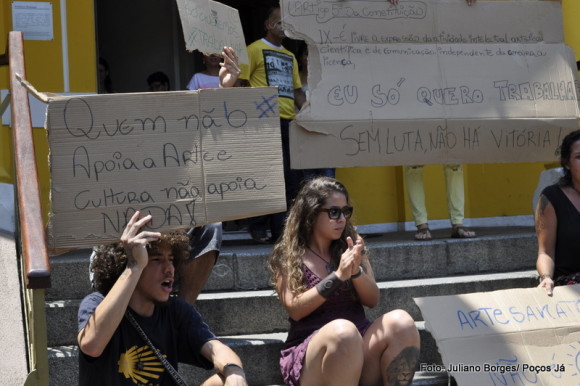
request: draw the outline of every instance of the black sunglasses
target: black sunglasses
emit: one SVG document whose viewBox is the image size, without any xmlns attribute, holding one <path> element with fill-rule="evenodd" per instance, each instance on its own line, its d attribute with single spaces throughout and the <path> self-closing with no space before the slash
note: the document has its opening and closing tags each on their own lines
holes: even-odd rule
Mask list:
<svg viewBox="0 0 580 386">
<path fill-rule="evenodd" d="M 353 207 L 349 206 L 345 206 L 341 208 L 336 206 L 332 206 L 334 207 L 326 208 L 320 208 L 321 213 L 322 212 L 327 212 L 329 219 L 339 219 L 342 213 L 344 215 L 345 219 L 349 219 L 352 215 L 353 211 Z"/>
</svg>

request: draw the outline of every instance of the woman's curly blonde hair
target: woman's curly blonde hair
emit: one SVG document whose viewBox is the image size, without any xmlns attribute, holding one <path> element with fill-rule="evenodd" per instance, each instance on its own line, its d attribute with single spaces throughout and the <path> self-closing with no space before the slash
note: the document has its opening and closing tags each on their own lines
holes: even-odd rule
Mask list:
<svg viewBox="0 0 580 386">
<path fill-rule="evenodd" d="M 306 182 L 299 192 L 288 214 L 282 236 L 274 247 L 268 263 L 271 283 L 275 289 L 278 278 L 287 277 L 291 292 L 296 295 L 308 290 L 303 283 L 302 256 L 305 254 L 312 236 L 314 224 L 321 208 L 332 194 L 337 193 L 345 194 L 347 205 L 350 205 L 350 199 L 345 186 L 335 179 L 326 177 L 319 177 Z M 347 248 L 346 238 L 350 236 L 355 241 L 358 235 L 350 221 L 347 218 L 345 228 L 340 238 L 332 242 L 330 248 L 331 259 L 335 266 L 338 266 L 342 254 Z"/>
<path fill-rule="evenodd" d="M 102 245 L 95 248 L 95 258 L 92 263 L 90 268 L 94 275 L 93 280 L 94 286 L 97 291 L 106 296 L 122 273 L 126 268 L 128 259 L 124 248 L 122 244 L 119 242 L 114 244 Z M 171 248 L 174 258 L 174 263 L 176 278 L 180 263 L 189 257 L 189 238 L 185 231 L 177 231 L 162 234 L 160 239 L 149 244 L 147 248 L 148 252 L 154 251 L 163 246 L 167 245 Z"/>
</svg>

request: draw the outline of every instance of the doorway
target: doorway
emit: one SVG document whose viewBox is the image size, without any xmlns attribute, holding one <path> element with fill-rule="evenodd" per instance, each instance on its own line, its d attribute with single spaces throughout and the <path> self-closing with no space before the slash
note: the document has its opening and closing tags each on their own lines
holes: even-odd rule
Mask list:
<svg viewBox="0 0 580 386">
<path fill-rule="evenodd" d="M 153 72 L 161 71 L 167 74 L 170 80 L 172 90 L 183 90 L 194 73 L 202 70 L 201 55 L 196 50 L 192 53 L 186 51 L 176 0 L 135 0 L 129 1 L 107 0 L 95 0 L 97 58 L 104 58 L 109 66 L 109 72 L 114 92 L 143 92 L 148 91 L 146 79 Z M 247 45 L 263 36 L 263 22 L 268 8 L 279 4 L 276 0 L 225 0 L 221 3 L 238 9 Z"/>
</svg>

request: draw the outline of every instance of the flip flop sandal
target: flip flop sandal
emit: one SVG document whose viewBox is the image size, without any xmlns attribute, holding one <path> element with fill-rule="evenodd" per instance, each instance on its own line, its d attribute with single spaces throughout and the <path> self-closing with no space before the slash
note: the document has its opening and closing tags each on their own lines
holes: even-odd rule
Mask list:
<svg viewBox="0 0 580 386">
<path fill-rule="evenodd" d="M 454 238 L 462 238 L 460 239 L 467 238 L 475 238 L 476 236 L 475 232 L 474 232 L 463 226 L 453 226 L 452 228 L 452 232 L 451 237 Z"/>
<path fill-rule="evenodd" d="M 429 227 L 426 227 L 422 228 L 418 228 L 415 234 L 415 240 L 420 241 L 425 241 L 432 240 L 432 235 L 431 235 Z"/>
</svg>

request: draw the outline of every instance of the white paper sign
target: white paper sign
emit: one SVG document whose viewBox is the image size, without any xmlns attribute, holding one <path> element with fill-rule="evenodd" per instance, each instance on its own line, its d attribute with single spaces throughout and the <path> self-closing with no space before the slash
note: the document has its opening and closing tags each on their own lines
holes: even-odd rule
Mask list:
<svg viewBox="0 0 580 386">
<path fill-rule="evenodd" d="M 13 30 L 23 32 L 23 36 L 24 40 L 53 40 L 54 36 L 53 25 L 52 2 L 47 2 L 12 1 L 12 16 Z"/>
</svg>

